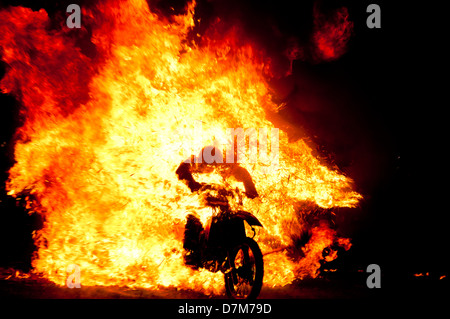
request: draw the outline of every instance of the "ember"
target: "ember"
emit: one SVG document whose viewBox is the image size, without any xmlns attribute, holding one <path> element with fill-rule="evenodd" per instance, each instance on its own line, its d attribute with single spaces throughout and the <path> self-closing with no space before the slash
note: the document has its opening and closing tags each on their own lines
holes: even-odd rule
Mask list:
<svg viewBox="0 0 450 319">
<path fill-rule="evenodd" d="M 91 26 L 95 57 L 79 49 L 75 40 L 64 27 L 60 30 L 50 29 L 48 13 L 13 6 L 0 12 L 0 40 L 2 60 L 9 65 L 0 85 L 2 92 L 14 94 L 22 104 L 23 125 L 18 129 L 15 150 L 16 163 L 9 172 L 8 191 L 11 196 L 27 195 L 30 213 L 40 214 L 44 220 L 43 228 L 35 232 L 34 239 L 38 248 L 32 263 L 35 272 L 60 285 L 66 285 L 68 265 L 78 265 L 82 273 L 82 285 L 114 285 L 134 287 L 163 287 L 173 286 L 213 293 L 223 292 L 223 274 L 192 270 L 184 265 L 182 240 L 186 215 L 195 211 L 204 223 L 212 211 L 203 205 L 200 194 L 190 192 L 174 172 L 187 155 L 185 145 L 191 145 L 190 154 L 197 154 L 202 147 L 227 140 L 227 128 L 274 129 L 275 125 L 268 119 L 280 108 L 273 102 L 268 82 L 270 63 L 256 47 L 241 40 L 237 28 L 219 35 L 210 29 L 198 43 L 188 39 L 194 24 L 194 1 L 187 6 L 185 13 L 168 20 L 151 12 L 145 0 L 116 1 L 110 0 L 91 8 L 82 8 L 83 22 Z M 293 258 L 288 250 L 279 248 L 292 246 L 294 237 L 305 229 L 305 219 L 299 209 L 304 202 L 329 212 L 336 207 L 355 207 L 362 196 L 355 191 L 351 180 L 337 170 L 327 167 L 317 158 L 304 140 L 289 143 L 286 131 L 279 130 L 278 170 L 269 172 L 262 170 L 267 163 L 260 161 L 252 162 L 245 156 L 240 164 L 252 175 L 259 197 L 243 199 L 242 206 L 256 216 L 264 226 L 256 238 L 264 254 L 279 249 L 264 256 L 264 283 L 271 286 L 285 285 L 297 278 L 317 275 L 323 249 L 335 242 L 350 248 L 349 240 L 337 238 L 336 232 L 324 224 L 310 229 L 310 239 L 302 249 L 302 257 Z M 330 50 L 329 40 L 323 38 L 328 26 L 319 27 L 317 43 L 326 60 L 341 54 L 341 47 Z M 219 174 L 209 174 L 202 182 L 215 182 L 234 189 L 240 184 L 232 182 L 226 184 Z M 193 143 L 192 131 L 197 120 L 203 122 L 201 136 L 204 146 Z M 345 11 L 336 19 L 346 21 Z M 338 33 L 346 36 L 349 32 L 347 27 Z M 330 253 L 328 260 L 337 256 Z"/>
</svg>

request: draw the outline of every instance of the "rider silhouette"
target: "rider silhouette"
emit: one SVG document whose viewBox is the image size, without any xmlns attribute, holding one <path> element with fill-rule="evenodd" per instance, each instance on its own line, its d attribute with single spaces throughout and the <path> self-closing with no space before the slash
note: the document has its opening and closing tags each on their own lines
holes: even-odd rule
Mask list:
<svg viewBox="0 0 450 319">
<path fill-rule="evenodd" d="M 237 163 L 223 163 L 223 155 L 215 146 L 207 146 L 201 150 L 197 157 L 193 156 L 189 159 L 181 163 L 176 171 L 178 178 L 184 182 L 189 188 L 193 192 L 200 190 L 203 185 L 195 180 L 192 174 L 195 173 L 211 173 L 214 169 L 226 179 L 232 177 L 238 181 L 243 182 L 245 189 L 245 194 L 252 199 L 258 196 L 254 183 L 248 171 Z"/>
<path fill-rule="evenodd" d="M 197 157 L 193 156 L 180 164 L 176 171 L 178 178 L 186 184 L 192 193 L 207 188 L 206 185 L 198 182 L 193 178 L 193 173 L 211 173 L 215 170 L 226 179 L 232 177 L 244 184 L 246 196 L 253 199 L 258 196 L 254 183 L 248 171 L 236 163 L 223 163 L 223 155 L 216 147 L 208 146 L 201 150 Z M 183 248 L 187 251 L 184 255 L 185 263 L 197 269 L 201 259 L 200 245 L 201 247 L 201 234 L 208 236 L 204 231 L 203 225 L 195 214 L 188 214 L 185 228 Z M 205 231 L 209 234 L 209 226 Z"/>
</svg>

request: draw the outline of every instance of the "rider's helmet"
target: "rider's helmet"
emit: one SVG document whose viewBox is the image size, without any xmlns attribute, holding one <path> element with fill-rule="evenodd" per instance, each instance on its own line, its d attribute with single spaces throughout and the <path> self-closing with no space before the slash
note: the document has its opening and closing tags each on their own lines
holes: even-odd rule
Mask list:
<svg viewBox="0 0 450 319">
<path fill-rule="evenodd" d="M 223 155 L 219 148 L 216 147 L 211 145 L 203 148 L 199 153 L 195 160 L 195 163 L 210 164 L 222 164 L 224 159 L 223 160 Z"/>
</svg>

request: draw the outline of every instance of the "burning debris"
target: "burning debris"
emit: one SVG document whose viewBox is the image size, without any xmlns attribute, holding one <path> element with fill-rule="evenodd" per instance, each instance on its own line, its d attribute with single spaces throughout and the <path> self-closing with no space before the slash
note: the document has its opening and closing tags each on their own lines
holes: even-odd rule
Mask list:
<svg viewBox="0 0 450 319">
<path fill-rule="evenodd" d="M 315 46 L 315 59 L 319 61 L 328 61 L 335 60 L 342 56 L 346 52 L 348 43 L 350 39 L 353 29 L 353 23 L 349 19 L 349 14 L 347 8 L 343 7 L 327 15 L 321 12 L 318 5 L 314 6 L 314 21 L 315 31 L 313 37 L 313 42 Z"/>
<path fill-rule="evenodd" d="M 273 102 L 269 83 L 270 60 L 253 46 L 241 40 L 237 28 L 214 39 L 205 35 L 199 41 L 189 41 L 190 32 L 195 24 L 194 14 L 195 2 L 189 3 L 184 13 L 168 19 L 151 12 L 145 0 L 125 1 L 110 0 L 82 9 L 83 22 L 91 33 L 89 54 L 65 28 L 50 28 L 47 12 L 12 6 L 0 12 L 0 34 L 1 58 L 7 64 L 6 73 L 0 84 L 2 92 L 14 94 L 22 105 L 23 125 L 18 128 L 14 155 L 16 162 L 9 172 L 8 195 L 27 195 L 29 212 L 43 216 L 43 227 L 34 233 L 37 249 L 32 264 L 34 272 L 60 285 L 65 285 L 67 265 L 76 264 L 82 269 L 82 286 L 113 285 L 133 287 L 179 287 L 213 293 L 222 293 L 223 277 L 205 271 L 194 271 L 184 264 L 182 243 L 186 216 L 195 212 L 204 226 L 211 212 L 199 194 L 191 192 L 176 175 L 177 168 L 187 155 L 182 145 L 193 145 L 190 154 L 196 154 L 206 145 L 228 142 L 227 128 L 275 128 L 269 119 L 280 107 Z M 249 156 L 244 156 L 239 164 L 249 172 L 259 197 L 242 199 L 242 206 L 257 217 L 265 227 L 256 236 L 264 257 L 264 283 L 271 286 L 285 285 L 297 278 L 316 276 L 320 260 L 336 258 L 331 252 L 325 258 L 322 251 L 336 243 L 349 247 L 349 240 L 338 238 L 336 232 L 327 224 L 309 224 L 299 214 L 305 213 L 301 205 L 311 202 L 317 211 L 327 215 L 336 207 L 355 207 L 362 197 L 354 191 L 352 181 L 338 170 L 327 167 L 314 156 L 311 148 L 302 140 L 289 142 L 286 132 L 279 131 L 278 170 L 266 173 L 264 160 L 251 161 Z M 321 39 L 327 32 L 326 24 L 319 27 L 317 42 L 326 58 L 341 54 L 339 46 L 331 55 L 329 41 Z M 193 135 L 179 133 L 190 132 L 195 121 L 202 121 L 205 130 L 199 132 L 205 145 L 192 144 Z M 221 174 L 213 173 L 202 176 L 201 182 L 225 185 Z M 225 186 L 231 189 L 242 187 L 235 179 Z M 345 19 L 343 11 L 337 19 Z M 204 34 L 215 35 L 213 29 Z M 261 148 L 261 138 L 256 145 Z"/>
</svg>

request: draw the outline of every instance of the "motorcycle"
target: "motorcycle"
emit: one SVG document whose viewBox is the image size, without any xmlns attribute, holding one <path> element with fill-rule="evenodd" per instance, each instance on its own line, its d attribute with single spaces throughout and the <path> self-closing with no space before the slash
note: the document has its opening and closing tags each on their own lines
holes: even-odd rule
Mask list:
<svg viewBox="0 0 450 319">
<path fill-rule="evenodd" d="M 254 226 L 263 227 L 260 222 L 252 213 L 242 210 L 232 211 L 227 198 L 232 192 L 228 191 L 223 188 L 217 188 L 207 185 L 201 190 L 216 191 L 213 196 L 210 191 L 204 198 L 206 205 L 213 208 L 213 214 L 204 228 L 199 218 L 194 214 L 188 214 L 184 235 L 184 259 L 186 264 L 194 269 L 204 268 L 212 272 L 221 271 L 224 275 L 226 292 L 229 298 L 238 299 L 255 299 L 261 291 L 264 273 L 263 257 L 257 242 L 253 239 L 256 233 Z M 244 221 L 248 224 L 253 232 L 253 237 L 247 237 Z"/>
</svg>

